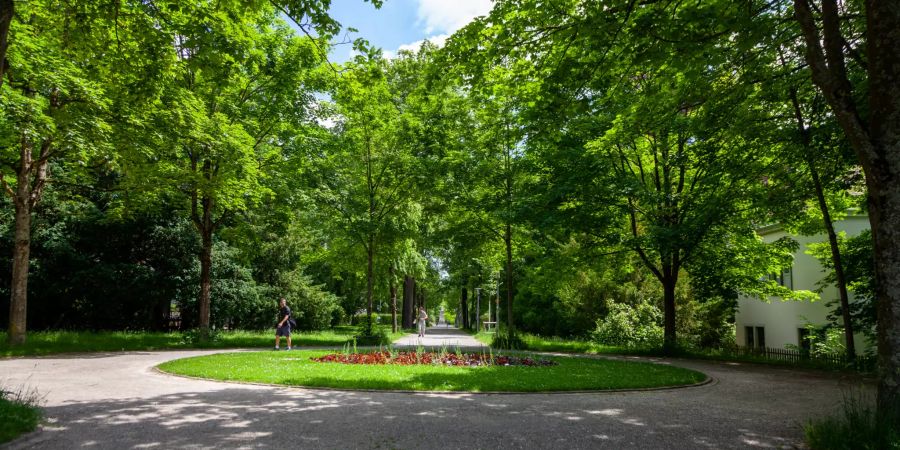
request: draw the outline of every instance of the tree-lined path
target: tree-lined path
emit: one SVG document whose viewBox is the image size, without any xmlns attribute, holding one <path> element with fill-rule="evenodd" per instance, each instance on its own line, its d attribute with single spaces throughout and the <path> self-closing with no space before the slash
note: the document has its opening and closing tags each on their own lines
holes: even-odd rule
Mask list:
<svg viewBox="0 0 900 450">
<path fill-rule="evenodd" d="M 448 326 L 437 326 L 426 328 L 425 338 L 419 338 L 417 334 L 413 333 L 407 335 L 395 341 L 394 345 L 398 347 L 410 347 L 423 346 L 431 348 L 438 348 L 445 347 L 451 350 L 456 347 L 465 348 L 486 349 L 487 347 L 471 335 L 457 328 Z"/>
<path fill-rule="evenodd" d="M 222 383 L 182 378 L 158 373 L 152 367 L 166 360 L 211 353 L 202 351 L 140 352 L 0 360 L 0 370 L 10 387 L 24 384 L 44 392 L 47 423 L 42 430 L 10 443 L 11 449 L 100 448 L 292 448 L 739 448 L 776 448 L 802 445 L 801 423 L 829 413 L 839 403 L 844 389 L 855 388 L 856 383 L 825 374 L 750 365 L 671 360 L 664 362 L 703 371 L 715 379 L 714 383 L 692 388 L 625 393 L 561 394 L 424 394 L 319 390 Z"/>
</svg>

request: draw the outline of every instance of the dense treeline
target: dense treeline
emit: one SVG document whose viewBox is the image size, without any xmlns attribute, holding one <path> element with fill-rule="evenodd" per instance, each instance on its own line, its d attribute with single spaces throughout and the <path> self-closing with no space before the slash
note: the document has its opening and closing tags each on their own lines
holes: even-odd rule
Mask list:
<svg viewBox="0 0 900 450">
<path fill-rule="evenodd" d="M 338 66 L 324 57 L 339 26 L 327 14 L 328 2 L 281 1 L 213 2 L 39 0 L 5 5 L 0 20 L 0 62 L 0 141 L 5 198 L 0 219 L 8 278 L 0 283 L 11 344 L 24 341 L 27 328 L 166 329 L 178 312 L 182 329 L 259 328 L 271 327 L 275 299 L 287 297 L 304 329 L 320 329 L 365 314 L 370 334 L 373 315 L 388 317 L 394 327 L 411 325 L 415 305 L 444 306 L 466 328 L 485 320 L 501 322 L 501 343 L 515 345 L 515 330 L 595 339 L 615 345 L 720 346 L 731 343 L 737 295 L 809 298 L 814 293 L 788 290 L 768 276 L 790 266 L 794 241 L 762 244 L 753 229 L 777 221 L 792 231 L 829 237 L 817 251 L 840 290 L 833 321 L 846 337 L 848 358 L 855 357 L 854 330 L 877 337 L 882 372 L 881 401 L 897 397 L 900 333 L 897 319 L 900 211 L 897 180 L 898 49 L 898 14 L 856 2 L 762 1 L 657 2 L 560 0 L 547 7 L 539 0 L 505 0 L 450 38 L 444 49 L 427 43 L 390 60 L 360 39 L 354 59 Z M 831 224 L 853 208 L 873 218 L 872 242 L 842 239 Z M 850 290 L 864 301 L 850 305 Z"/>
</svg>

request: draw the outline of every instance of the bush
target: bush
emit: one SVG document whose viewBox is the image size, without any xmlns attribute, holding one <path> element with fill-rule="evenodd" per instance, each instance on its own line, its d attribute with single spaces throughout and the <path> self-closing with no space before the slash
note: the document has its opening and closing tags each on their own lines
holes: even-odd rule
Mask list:
<svg viewBox="0 0 900 450">
<path fill-rule="evenodd" d="M 511 334 L 506 331 L 495 333 L 491 343 L 491 347 L 501 349 L 507 349 L 514 350 L 527 348 L 525 343 L 518 334 Z"/>
<path fill-rule="evenodd" d="M 297 273 L 292 273 L 283 283 L 285 291 L 285 296 L 291 308 L 299 330 L 324 330 L 333 324 L 336 317 L 340 317 L 341 311 L 337 296 L 325 290 L 324 286 L 314 284 L 310 277 Z"/>
<path fill-rule="evenodd" d="M 359 333 L 353 337 L 358 345 L 387 345 L 391 343 L 391 339 L 387 334 L 386 330 L 382 327 L 364 320 Z"/>
<path fill-rule="evenodd" d="M 811 448 L 818 450 L 852 450 L 856 449 L 865 450 L 900 450 L 900 426 L 897 425 L 900 418 L 900 410 L 894 411 L 884 417 L 876 418 L 874 408 L 870 406 L 873 402 L 864 400 L 858 397 L 845 397 L 843 402 L 841 415 L 808 423 L 805 427 L 805 434 L 807 442 Z"/>
<path fill-rule="evenodd" d="M 603 319 L 597 321 L 597 326 L 591 337 L 600 344 L 611 346 L 640 347 L 657 347 L 662 345 L 663 339 L 663 330 L 660 325 L 661 319 L 661 312 L 655 307 L 646 303 L 641 303 L 634 307 L 626 304 L 613 303 L 609 304 L 609 314 Z"/>
</svg>

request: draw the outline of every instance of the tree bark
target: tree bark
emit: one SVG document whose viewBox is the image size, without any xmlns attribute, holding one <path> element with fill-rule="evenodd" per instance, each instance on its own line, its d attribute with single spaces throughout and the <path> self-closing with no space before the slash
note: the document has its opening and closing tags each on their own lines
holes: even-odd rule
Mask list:
<svg viewBox="0 0 900 450">
<path fill-rule="evenodd" d="M 205 229 L 201 231 L 201 242 L 202 240 L 200 259 L 201 266 L 200 277 L 200 294 L 198 306 L 199 314 L 199 327 L 203 336 L 208 335 L 210 329 L 211 293 L 211 276 L 212 254 L 212 234 L 211 230 Z"/>
<path fill-rule="evenodd" d="M 672 353 L 675 349 L 677 345 L 676 324 L 676 303 L 675 294 L 677 282 L 677 277 L 671 274 L 671 268 L 664 267 L 665 278 L 662 281 L 664 292 L 664 345 L 663 349 L 665 353 Z"/>
<path fill-rule="evenodd" d="M 469 328 L 468 313 L 468 293 L 467 289 L 464 285 L 461 290 L 461 296 L 460 305 L 462 317 L 461 318 L 463 328 Z"/>
<path fill-rule="evenodd" d="M 208 336 L 210 329 L 211 307 L 211 277 L 213 234 L 212 210 L 213 204 L 212 199 L 205 197 L 201 200 L 202 208 L 202 215 L 201 222 L 198 227 L 201 237 L 201 248 L 200 261 L 201 265 L 200 278 L 200 294 L 198 306 L 199 316 L 199 320 L 198 324 L 202 340 Z"/>
<path fill-rule="evenodd" d="M 373 309 L 374 287 L 374 236 L 370 235 L 368 240 L 367 253 L 367 318 L 368 322 L 367 326 L 371 329 L 373 322 L 372 317 Z"/>
<path fill-rule="evenodd" d="M 394 279 L 395 271 L 392 263 L 389 268 L 389 287 L 391 302 L 391 314 L 392 332 L 396 333 L 398 329 L 397 314 L 397 290 Z"/>
<path fill-rule="evenodd" d="M 13 200 L 15 211 L 15 224 L 11 287 L 9 327 L 8 332 L 10 345 L 20 345 L 25 343 L 27 335 L 27 291 L 30 260 L 31 213 L 35 205 L 39 203 L 44 186 L 49 175 L 49 163 L 51 144 L 49 139 L 43 141 L 37 159 L 33 155 L 34 145 L 23 133 L 20 143 L 20 156 L 17 167 L 17 186 L 14 192 L 3 179 L 2 184 L 5 191 Z M 53 94 L 51 98 L 51 108 L 56 106 L 57 96 Z"/>
<path fill-rule="evenodd" d="M 404 277 L 403 292 L 403 313 L 402 322 L 403 328 L 409 329 L 414 327 L 413 321 L 414 313 L 414 297 L 415 279 L 408 275 Z"/>
<path fill-rule="evenodd" d="M 200 276 L 200 292 L 198 300 L 198 326 L 201 340 L 207 340 L 210 330 L 211 304 L 211 277 L 212 255 L 212 239 L 216 224 L 213 219 L 215 199 L 194 189 L 191 193 L 191 219 L 201 238 L 200 261 L 201 265 Z M 199 174 L 207 180 L 211 180 L 215 172 L 212 161 L 206 158 L 199 170 Z M 199 158 L 192 152 L 191 161 L 191 169 L 198 174 Z"/>
<path fill-rule="evenodd" d="M 823 220 L 829 240 L 837 287 L 838 288 L 843 320 L 847 357 L 850 361 L 854 360 L 856 356 L 853 327 L 851 319 L 848 290 L 836 233 L 833 224 L 818 171 L 815 166 L 814 162 L 810 157 L 809 164 L 811 173 L 813 180 L 819 207 L 823 215 Z"/>
<path fill-rule="evenodd" d="M 511 224 L 507 222 L 505 232 L 504 238 L 506 250 L 506 276 L 507 298 L 507 333 L 511 336 L 515 334 L 515 330 L 513 316 L 513 287 L 512 258 L 512 235 Z"/>
<path fill-rule="evenodd" d="M 11 296 L 9 327 L 9 345 L 23 345 L 26 340 L 27 318 L 27 289 L 30 258 L 31 208 L 31 203 L 28 199 L 30 195 L 30 183 L 20 175 L 18 188 L 16 192 L 15 205 L 15 235 L 12 271 Z"/>
</svg>

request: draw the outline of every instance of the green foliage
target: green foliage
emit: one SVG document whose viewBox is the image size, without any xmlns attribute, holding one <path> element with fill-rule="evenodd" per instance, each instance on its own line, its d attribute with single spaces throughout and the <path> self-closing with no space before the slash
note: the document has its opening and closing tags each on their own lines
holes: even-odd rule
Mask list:
<svg viewBox="0 0 900 450">
<path fill-rule="evenodd" d="M 900 450 L 900 427 L 899 423 L 900 413 L 897 406 L 881 415 L 876 415 L 871 399 L 862 395 L 847 395 L 843 400 L 840 413 L 832 417 L 811 421 L 805 425 L 804 430 L 807 443 L 813 450 Z"/>
<path fill-rule="evenodd" d="M 858 235 L 849 237 L 842 233 L 838 237 L 839 246 L 848 290 L 854 294 L 854 299 L 850 303 L 850 311 L 854 329 L 863 333 L 873 343 L 875 339 L 875 327 L 877 314 L 875 298 L 875 280 L 871 230 L 866 230 Z M 830 246 L 828 242 L 809 245 L 808 252 L 814 256 L 826 270 L 825 276 L 820 283 L 820 287 L 834 284 L 836 280 Z M 839 301 L 835 299 L 826 299 L 833 308 L 828 319 L 834 324 L 842 323 L 842 313 Z"/>
<path fill-rule="evenodd" d="M 634 306 L 613 303 L 609 305 L 609 314 L 603 319 L 597 321 L 597 328 L 592 334 L 593 339 L 600 344 L 604 345 L 630 347 L 658 347 L 662 345 L 663 339 L 663 331 L 661 326 L 662 316 L 659 309 L 647 303 L 640 303 Z"/>
</svg>

